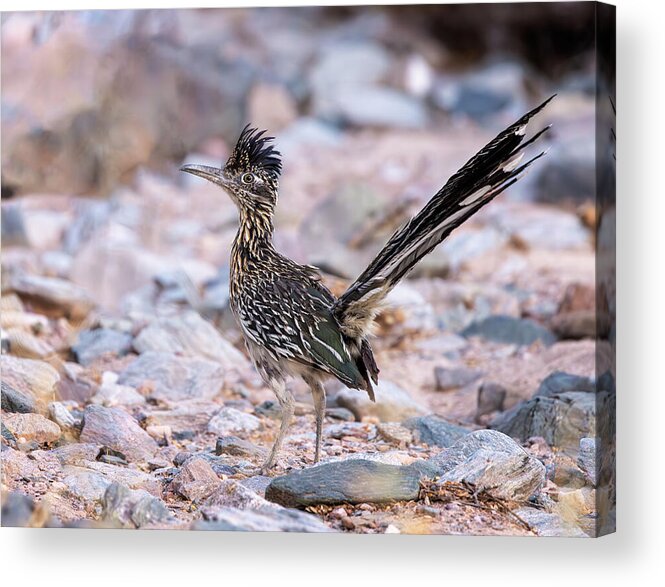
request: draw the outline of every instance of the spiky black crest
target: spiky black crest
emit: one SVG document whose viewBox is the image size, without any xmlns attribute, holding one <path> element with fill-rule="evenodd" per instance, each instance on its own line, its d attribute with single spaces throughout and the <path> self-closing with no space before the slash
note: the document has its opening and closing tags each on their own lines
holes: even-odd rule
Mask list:
<svg viewBox="0 0 665 587">
<path fill-rule="evenodd" d="M 264 136 L 266 132 L 252 127 L 248 124 L 244 128 L 241 133 L 231 155 L 226 164 L 226 169 L 232 172 L 262 171 L 278 180 L 282 170 L 281 154 L 270 144 L 274 137 Z"/>
</svg>

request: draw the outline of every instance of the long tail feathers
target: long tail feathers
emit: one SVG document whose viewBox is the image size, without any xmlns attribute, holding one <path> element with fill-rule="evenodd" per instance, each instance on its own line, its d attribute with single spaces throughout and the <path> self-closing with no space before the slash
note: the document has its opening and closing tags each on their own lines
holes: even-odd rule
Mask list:
<svg viewBox="0 0 665 587">
<path fill-rule="evenodd" d="M 547 126 L 525 141 L 526 128 L 529 121 L 545 107 L 555 96 L 550 98 L 529 112 L 501 133 L 465 164 L 433 197 L 416 216 L 395 232 L 367 268 L 337 301 L 335 311 L 343 327 L 350 336 L 363 336 L 367 331 L 385 296 L 424 256 L 430 252 L 456 228 L 516 181 L 533 162 L 543 156 L 544 152 L 521 164 L 525 148 L 531 145 L 551 127 Z"/>
</svg>

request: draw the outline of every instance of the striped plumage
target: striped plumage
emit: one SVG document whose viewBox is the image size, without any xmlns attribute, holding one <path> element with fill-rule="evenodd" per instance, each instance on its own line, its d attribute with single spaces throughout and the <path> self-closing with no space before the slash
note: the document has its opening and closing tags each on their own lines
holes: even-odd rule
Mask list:
<svg viewBox="0 0 665 587">
<path fill-rule="evenodd" d="M 285 383 L 289 376 L 301 376 L 310 387 L 314 400 L 317 432 L 315 461 L 319 460 L 325 397 L 322 381 L 333 376 L 350 388 L 365 390 L 374 401 L 372 382 L 377 384 L 379 371 L 375 363 L 369 340 L 372 324 L 387 294 L 414 266 L 420 259 L 436 247 L 448 234 L 517 180 L 530 164 L 545 153 L 541 153 L 521 164 L 524 150 L 545 132 L 549 126 L 525 141 L 527 123 L 548 104 L 548 99 L 501 133 L 456 173 L 415 217 L 395 232 L 368 267 L 338 300 L 324 285 L 316 268 L 298 264 L 277 252 L 272 243 L 274 210 L 277 200 L 281 160 L 266 134 L 246 126 L 224 168 L 187 165 L 182 170 L 202 177 L 224 188 L 238 206 L 240 220 L 231 255 L 230 306 L 244 337 L 248 351 L 260 375 L 276 394 L 283 411 L 280 430 L 264 469 L 272 468 L 293 415 L 294 400 Z"/>
</svg>

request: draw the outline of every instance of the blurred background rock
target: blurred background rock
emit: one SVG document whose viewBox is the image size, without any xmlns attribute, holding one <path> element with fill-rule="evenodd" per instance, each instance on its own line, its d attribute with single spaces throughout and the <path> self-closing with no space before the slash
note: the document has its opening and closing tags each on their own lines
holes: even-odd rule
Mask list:
<svg viewBox="0 0 665 587">
<path fill-rule="evenodd" d="M 340 7 L 4 13 L 2 23 L 2 163 L 3 245 L 27 245 L 45 251 L 40 260 L 46 273 L 69 278 L 90 289 L 102 306 L 117 307 L 122 297 L 161 271 L 184 268 L 176 257 L 186 258 L 188 275 L 198 283 L 215 275 L 214 266 L 224 265 L 235 222 L 232 204 L 219 192 L 177 172 L 184 160 L 221 164 L 242 127 L 249 121 L 275 134 L 286 161 L 277 238 L 284 251 L 302 261 L 321 264 L 328 272 L 350 279 L 361 269 L 387 235 L 492 135 L 546 95 L 560 93 L 546 115 L 554 125 L 552 150 L 528 178 L 509 190 L 505 199 L 554 203 L 576 213 L 594 194 L 594 70 L 592 7 L 582 2 L 541 5 L 487 6 L 481 14 L 472 6 Z M 506 238 L 502 220 L 497 227 L 455 238 L 419 267 L 417 275 L 443 276 Z M 574 218 L 554 234 L 545 229 L 541 239 L 577 240 Z M 96 271 L 103 258 L 104 274 Z"/>
<path fill-rule="evenodd" d="M 582 3 L 485 7 L 482 20 L 473 6 L 327 7 L 268 9 L 108 11 L 3 14 L 2 173 L 3 197 L 34 192 L 47 192 L 108 195 L 122 185 L 131 185 L 137 170 L 145 167 L 171 175 L 186 155 L 202 151 L 219 160 L 248 120 L 279 135 L 285 151 L 308 142 L 333 145 L 347 132 L 369 128 L 436 130 L 441 137 L 463 124 L 492 131 L 519 115 L 534 101 L 555 89 L 563 94 L 553 107 L 566 124 L 557 124 L 557 132 L 576 146 L 565 160 L 590 165 L 592 147 L 579 139 L 591 136 L 584 124 L 593 113 L 593 7 Z M 576 169 L 570 171 L 572 185 L 554 186 L 546 174 L 533 196 L 548 199 L 581 198 L 586 177 Z"/>
</svg>

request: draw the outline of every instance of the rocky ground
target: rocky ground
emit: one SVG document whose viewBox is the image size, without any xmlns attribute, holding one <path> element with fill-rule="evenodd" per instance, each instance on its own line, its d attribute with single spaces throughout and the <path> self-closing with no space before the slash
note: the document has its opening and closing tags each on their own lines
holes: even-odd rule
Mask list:
<svg viewBox="0 0 665 587">
<path fill-rule="evenodd" d="M 177 174 L 177 139 L 166 155 L 154 146 L 165 138 L 132 123 L 134 158 L 105 167 L 97 185 L 82 185 L 69 161 L 71 119 L 63 115 L 59 158 L 45 181 L 17 162 L 36 145 L 20 143 L 26 126 L 3 111 L 3 135 L 2 279 L 2 525 L 383 533 L 435 533 L 587 536 L 595 534 L 606 512 L 597 512 L 597 409 L 614 401 L 612 373 L 596 379 L 596 357 L 610 350 L 596 344 L 596 303 L 612 299 L 613 291 L 596 292 L 594 244 L 609 228 L 598 222 L 585 191 L 593 180 L 593 96 L 571 78 L 562 88 L 543 85 L 543 96 L 555 89 L 561 93 L 542 120 L 559 126 L 553 150 L 533 174 L 461 227 L 392 293 L 374 344 L 382 378 L 373 404 L 363 394 L 329 382 L 322 463 L 313 467 L 314 423 L 311 399 L 303 382 L 291 382 L 299 404 L 279 462 L 268 477 L 257 473 L 279 424 L 279 406 L 251 367 L 228 311 L 228 250 L 236 227 L 235 207 L 213 186 Z M 295 72 L 280 69 L 284 85 L 247 80 L 249 114 L 271 128 L 286 159 L 275 236 L 278 248 L 298 261 L 319 265 L 330 288 L 339 293 L 365 266 L 393 229 L 420 207 L 445 179 L 529 102 L 523 63 L 443 77 L 425 62 L 395 59 L 381 40 L 385 21 L 363 17 L 327 31 L 326 43 L 336 48 L 307 62 L 306 108 L 295 89 Z M 26 50 L 28 20 L 17 20 L 3 36 L 4 69 L 38 57 L 46 42 Z M 197 163 L 220 162 L 231 145 L 217 137 L 201 138 L 201 128 L 187 136 L 181 158 Z M 83 41 L 64 24 L 51 37 L 51 56 Z M 351 89 L 335 87 L 335 74 L 352 64 L 360 72 Z M 3 99 L 20 96 L 20 83 L 3 84 Z M 153 47 L 169 63 L 178 61 L 167 44 Z M 599 322 L 603 336 L 613 341 L 613 326 Z M 362 31 L 363 43 L 336 45 Z M 191 48 L 192 40 L 179 30 L 178 42 Z M 577 139 L 587 133 L 592 144 L 580 147 Z M 206 84 L 197 76 L 195 86 L 206 96 Z M 485 100 L 460 100 L 465 91 Z M 284 38 L 280 50 L 295 49 Z M 229 51 L 217 57 L 228 65 Z M 62 103 L 74 112 L 81 104 Z M 475 103 L 473 113 L 458 109 Z"/>
</svg>

